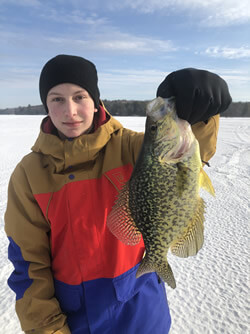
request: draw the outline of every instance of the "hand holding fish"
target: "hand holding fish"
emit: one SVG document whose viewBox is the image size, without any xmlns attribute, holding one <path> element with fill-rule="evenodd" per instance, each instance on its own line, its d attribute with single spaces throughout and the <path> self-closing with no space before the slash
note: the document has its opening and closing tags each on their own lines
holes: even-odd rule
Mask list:
<svg viewBox="0 0 250 334">
<path fill-rule="evenodd" d="M 208 71 L 191 68 L 186 68 L 170 73 L 159 86 L 157 90 L 157 96 L 168 98 L 172 96 L 176 96 L 176 108 L 178 117 L 188 121 L 192 125 L 201 121 L 206 121 L 211 117 L 219 113 L 223 113 L 229 106 L 232 100 L 228 88 L 227 83 L 218 75 Z"/>
</svg>

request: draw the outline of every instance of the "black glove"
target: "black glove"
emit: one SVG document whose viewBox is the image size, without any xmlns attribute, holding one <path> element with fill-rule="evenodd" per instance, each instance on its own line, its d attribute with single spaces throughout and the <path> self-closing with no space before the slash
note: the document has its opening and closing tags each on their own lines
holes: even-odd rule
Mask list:
<svg viewBox="0 0 250 334">
<path fill-rule="evenodd" d="M 229 106 L 232 101 L 227 84 L 222 78 L 215 74 L 207 71 L 191 68 L 186 68 L 170 73 L 159 86 L 157 90 L 157 97 L 159 96 L 164 98 L 168 98 L 175 95 L 176 100 L 177 116 L 187 121 L 191 124 L 194 124 L 200 121 L 206 122 L 211 116 L 224 112 Z"/>
</svg>

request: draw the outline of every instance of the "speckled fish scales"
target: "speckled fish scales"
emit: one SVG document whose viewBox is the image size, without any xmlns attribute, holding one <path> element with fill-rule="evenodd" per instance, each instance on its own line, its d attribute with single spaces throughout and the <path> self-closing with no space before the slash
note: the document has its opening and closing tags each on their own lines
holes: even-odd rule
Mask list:
<svg viewBox="0 0 250 334">
<path fill-rule="evenodd" d="M 108 217 L 107 224 L 111 232 L 124 243 L 133 246 L 140 242 L 142 235 L 146 251 L 136 275 L 137 278 L 146 273 L 155 271 L 170 287 L 175 288 L 176 284 L 172 270 L 167 260 L 167 253 L 169 249 L 177 256 L 184 257 L 196 255 L 203 245 L 204 223 L 204 202 L 199 193 L 201 185 L 214 196 L 214 190 L 210 180 L 202 168 L 198 143 L 193 134 L 189 123 L 177 117 L 174 98 L 164 99 L 159 97 L 148 104 L 146 112 L 147 116 L 145 134 L 142 147 L 130 180 L 125 185 L 118 195 L 117 201 Z"/>
</svg>

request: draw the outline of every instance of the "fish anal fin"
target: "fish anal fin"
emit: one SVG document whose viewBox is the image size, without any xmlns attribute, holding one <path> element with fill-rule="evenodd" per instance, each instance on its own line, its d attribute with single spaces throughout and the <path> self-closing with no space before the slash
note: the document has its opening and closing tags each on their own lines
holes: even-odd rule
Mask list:
<svg viewBox="0 0 250 334">
<path fill-rule="evenodd" d="M 136 278 L 138 278 L 146 273 L 155 272 L 172 288 L 175 289 L 176 287 L 176 282 L 171 268 L 169 264 L 168 263 L 166 258 L 162 258 L 162 260 L 161 261 L 157 260 L 157 262 L 154 262 L 150 260 L 146 253 L 145 257 L 143 258 L 141 263 L 138 269 L 136 274 Z"/>
<path fill-rule="evenodd" d="M 203 245 L 204 241 L 204 219 L 205 204 L 202 198 L 199 198 L 197 209 L 193 217 L 183 234 L 178 238 L 173 241 L 170 247 L 172 253 L 177 256 L 184 258 L 196 255 Z"/>
<path fill-rule="evenodd" d="M 204 168 L 201 168 L 200 173 L 200 177 L 199 181 L 200 183 L 200 187 L 202 187 L 203 188 L 213 196 L 215 196 L 215 191 L 211 181 L 209 177 L 203 169 Z"/>
<path fill-rule="evenodd" d="M 141 241 L 141 234 L 136 225 L 131 215 L 128 202 L 129 200 L 129 196 L 128 183 L 126 183 L 119 193 L 115 204 L 107 218 L 107 226 L 113 235 L 117 237 L 120 241 L 127 245 L 133 246 L 137 244 Z"/>
</svg>

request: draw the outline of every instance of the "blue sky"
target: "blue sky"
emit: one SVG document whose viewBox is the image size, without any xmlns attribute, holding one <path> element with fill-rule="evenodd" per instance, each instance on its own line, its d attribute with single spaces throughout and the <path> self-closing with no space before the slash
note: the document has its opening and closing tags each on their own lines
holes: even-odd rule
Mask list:
<svg viewBox="0 0 250 334">
<path fill-rule="evenodd" d="M 186 67 L 194 67 L 210 70 L 222 76 L 227 82 L 234 101 L 250 101 L 250 9 L 249 0 L 121 0 L 55 0 L 51 1 L 41 0 L 0 0 L 0 89 L 1 93 L 0 108 L 41 104 L 38 92 L 38 82 L 41 68 L 51 57 L 62 53 L 82 56 L 94 62 L 98 71 L 101 99 L 122 99 L 149 100 L 154 98 L 157 87 L 169 72 Z"/>
</svg>

